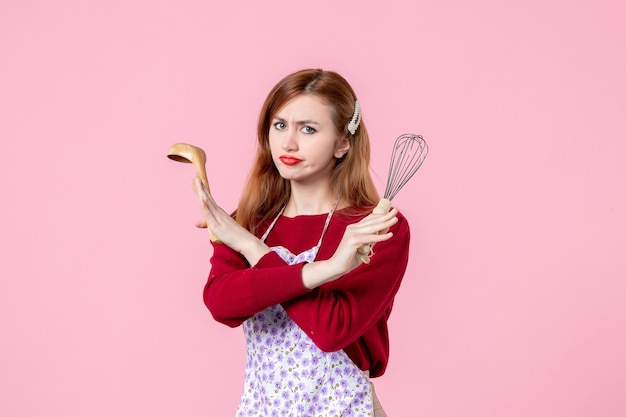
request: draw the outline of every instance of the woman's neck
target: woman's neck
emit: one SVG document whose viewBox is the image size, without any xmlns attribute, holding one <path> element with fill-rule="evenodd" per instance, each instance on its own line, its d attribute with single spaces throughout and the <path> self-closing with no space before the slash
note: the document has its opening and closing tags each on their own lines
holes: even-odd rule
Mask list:
<svg viewBox="0 0 626 417">
<path fill-rule="evenodd" d="M 290 198 L 285 208 L 283 215 L 290 217 L 294 217 L 300 215 L 313 215 L 327 213 L 332 209 L 335 204 L 337 197 L 332 195 L 329 187 L 314 187 L 301 187 L 292 183 Z"/>
</svg>

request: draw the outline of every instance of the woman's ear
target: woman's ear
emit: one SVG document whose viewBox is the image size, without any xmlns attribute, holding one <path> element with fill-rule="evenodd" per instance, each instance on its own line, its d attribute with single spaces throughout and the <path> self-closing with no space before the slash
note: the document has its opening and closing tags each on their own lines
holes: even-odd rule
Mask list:
<svg viewBox="0 0 626 417">
<path fill-rule="evenodd" d="M 349 138 L 344 137 L 338 141 L 336 147 L 335 152 L 334 154 L 335 158 L 339 159 L 343 157 L 348 151 L 350 148 L 350 143 L 348 139 Z"/>
</svg>

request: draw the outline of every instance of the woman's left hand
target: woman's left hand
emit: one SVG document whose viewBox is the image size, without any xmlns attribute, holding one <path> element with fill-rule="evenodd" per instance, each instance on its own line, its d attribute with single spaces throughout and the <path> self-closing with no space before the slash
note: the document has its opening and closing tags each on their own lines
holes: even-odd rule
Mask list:
<svg viewBox="0 0 626 417">
<path fill-rule="evenodd" d="M 392 234 L 388 229 L 398 221 L 397 217 L 398 211 L 396 208 L 392 208 L 389 212 L 380 214 L 370 214 L 358 222 L 347 226 L 343 238 L 331 260 L 335 261 L 344 274 L 349 272 L 363 263 L 369 263 L 369 257 L 367 253 L 363 254 L 359 253 L 359 249 L 365 245 L 374 245 L 392 238 Z"/>
<path fill-rule="evenodd" d="M 327 260 L 313 262 L 304 266 L 302 272 L 303 283 L 306 287 L 311 289 L 340 278 L 344 275 L 356 268 L 369 259 L 368 255 L 363 255 L 358 252 L 359 248 L 363 245 L 379 243 L 391 239 L 393 235 L 388 229 L 398 222 L 398 210 L 394 208 L 387 213 L 381 214 L 370 214 L 358 222 L 347 226 L 341 241 L 332 257 Z"/>
</svg>

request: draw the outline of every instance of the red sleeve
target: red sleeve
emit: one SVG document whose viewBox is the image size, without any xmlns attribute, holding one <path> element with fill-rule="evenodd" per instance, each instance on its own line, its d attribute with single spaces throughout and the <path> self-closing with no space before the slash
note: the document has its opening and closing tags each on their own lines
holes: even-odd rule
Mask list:
<svg viewBox="0 0 626 417">
<path fill-rule="evenodd" d="M 232 327 L 236 327 L 251 316 L 264 309 L 302 295 L 310 291 L 302 284 L 301 271 L 303 264 L 289 266 L 274 252 L 270 252 L 262 257 L 254 267 L 250 267 L 244 257 L 224 244 L 213 244 L 214 252 L 211 260 L 212 268 L 203 295 L 205 304 L 209 309 L 215 320 Z"/>
<path fill-rule="evenodd" d="M 337 280 L 323 285 L 308 293 L 283 303 L 283 306 L 289 315 L 306 333 L 321 350 L 328 351 L 335 351 L 350 345 L 369 330 L 391 310 L 394 297 L 398 290 L 408 262 L 410 231 L 406 219 L 399 214 L 397 223 L 390 229 L 394 234 L 392 238 L 374 246 L 375 255 L 371 259 L 370 264 L 364 264 Z M 341 237 L 333 239 L 331 253 L 335 250 Z"/>
</svg>

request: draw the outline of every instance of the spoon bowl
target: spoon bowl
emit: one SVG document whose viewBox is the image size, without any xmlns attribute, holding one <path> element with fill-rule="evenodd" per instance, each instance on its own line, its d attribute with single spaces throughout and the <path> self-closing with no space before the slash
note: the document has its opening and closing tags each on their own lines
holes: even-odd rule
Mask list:
<svg viewBox="0 0 626 417">
<path fill-rule="evenodd" d="M 189 163 L 193 164 L 203 183 L 208 189 L 209 187 L 205 166 L 206 162 L 206 155 L 204 150 L 198 147 L 184 143 L 176 143 L 170 147 L 167 154 L 168 158 L 178 162 Z"/>
</svg>

